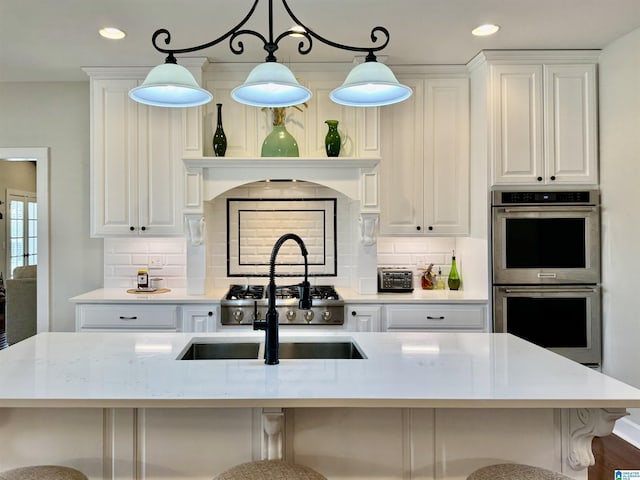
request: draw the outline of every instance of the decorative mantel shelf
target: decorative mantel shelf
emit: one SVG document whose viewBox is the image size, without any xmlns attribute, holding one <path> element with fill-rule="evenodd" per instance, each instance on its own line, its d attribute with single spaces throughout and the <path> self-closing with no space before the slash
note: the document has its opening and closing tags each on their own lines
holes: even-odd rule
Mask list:
<svg viewBox="0 0 640 480">
<path fill-rule="evenodd" d="M 188 172 L 202 179 L 194 178 L 188 180 L 188 191 L 201 186 L 201 199 L 208 200 L 214 198 L 228 190 L 251 182 L 276 179 L 291 179 L 308 181 L 332 188 L 361 203 L 361 210 L 369 212 L 379 212 L 377 166 L 381 159 L 376 158 L 339 157 L 335 158 L 321 157 L 201 157 L 183 159 Z M 195 198 L 191 190 L 188 198 Z"/>
<path fill-rule="evenodd" d="M 185 165 L 189 168 L 248 168 L 265 167 L 270 168 L 277 167 L 324 168 L 351 169 L 356 168 L 371 169 L 378 165 L 380 158 L 338 157 L 201 157 L 184 159 Z"/>
</svg>

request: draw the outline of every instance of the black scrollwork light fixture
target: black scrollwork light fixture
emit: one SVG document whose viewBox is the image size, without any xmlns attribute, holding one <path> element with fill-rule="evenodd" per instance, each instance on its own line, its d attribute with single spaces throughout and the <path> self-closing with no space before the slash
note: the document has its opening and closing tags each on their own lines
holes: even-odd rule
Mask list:
<svg viewBox="0 0 640 480">
<path fill-rule="evenodd" d="M 267 54 L 265 61 L 252 70 L 243 84 L 235 88 L 231 94 L 232 98 L 240 103 L 261 107 L 279 107 L 296 105 L 307 101 L 311 96 L 311 91 L 299 84 L 291 70 L 277 61 L 275 54 L 282 39 L 291 36 L 304 37 L 298 44 L 298 54 L 305 55 L 311 51 L 314 39 L 331 47 L 349 51 L 366 53 L 365 62 L 354 67 L 342 85 L 331 92 L 329 97 L 336 103 L 351 106 L 379 106 L 393 104 L 409 98 L 413 92 L 410 88 L 399 83 L 390 68 L 376 60 L 376 54 L 388 45 L 390 37 L 388 30 L 380 25 L 371 30 L 370 37 L 373 45 L 366 47 L 344 45 L 330 40 L 317 34 L 299 20 L 291 10 L 286 0 L 281 0 L 284 9 L 297 26 L 274 37 L 273 24 L 273 0 L 268 0 L 268 32 L 267 37 L 256 31 L 242 28 L 256 11 L 259 0 L 254 0 L 252 7 L 244 18 L 234 27 L 221 36 L 209 42 L 192 47 L 177 49 L 166 48 L 158 44 L 158 38 L 163 35 L 165 46 L 171 43 L 171 33 L 166 29 L 159 29 L 152 35 L 152 44 L 157 51 L 168 55 L 164 63 L 151 70 L 142 85 L 131 90 L 129 94 L 132 99 L 144 104 L 167 107 L 184 107 L 202 105 L 212 100 L 211 93 L 201 88 L 187 69 L 177 64 L 175 55 L 203 50 L 229 39 L 229 49 L 236 55 L 244 53 L 244 43 L 237 38 L 243 35 L 253 35 L 262 41 Z M 379 36 L 384 36 L 380 43 Z"/>
</svg>

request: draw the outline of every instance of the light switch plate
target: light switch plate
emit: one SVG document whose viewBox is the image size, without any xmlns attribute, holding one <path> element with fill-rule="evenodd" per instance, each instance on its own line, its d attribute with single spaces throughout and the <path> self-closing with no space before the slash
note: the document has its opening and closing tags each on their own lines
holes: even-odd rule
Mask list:
<svg viewBox="0 0 640 480">
<path fill-rule="evenodd" d="M 162 268 L 163 264 L 163 261 L 162 256 L 150 256 L 149 259 L 149 267 L 152 268 Z"/>
</svg>

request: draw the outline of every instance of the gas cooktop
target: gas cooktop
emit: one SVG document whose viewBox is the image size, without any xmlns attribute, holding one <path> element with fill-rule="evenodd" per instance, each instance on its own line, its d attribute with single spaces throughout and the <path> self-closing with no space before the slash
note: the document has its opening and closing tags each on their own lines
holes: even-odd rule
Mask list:
<svg viewBox="0 0 640 480">
<path fill-rule="evenodd" d="M 280 324 L 303 325 L 315 324 L 340 325 L 344 323 L 344 302 L 333 286 L 327 285 L 311 286 L 312 309 L 308 310 L 300 310 L 298 306 L 299 292 L 298 285 L 276 286 L 275 302 Z M 261 320 L 265 318 L 268 302 L 267 288 L 263 285 L 243 285 L 233 284 L 221 301 L 221 325 L 230 325 L 252 324 L 254 319 Z"/>
<path fill-rule="evenodd" d="M 243 300 L 255 300 L 268 299 L 268 292 L 265 285 L 231 285 L 229 290 L 225 296 L 224 300 L 228 301 Z M 311 298 L 315 300 L 338 301 L 342 300 L 333 286 L 311 286 Z M 276 299 L 299 299 L 299 292 L 297 284 L 289 286 L 276 286 Z"/>
</svg>

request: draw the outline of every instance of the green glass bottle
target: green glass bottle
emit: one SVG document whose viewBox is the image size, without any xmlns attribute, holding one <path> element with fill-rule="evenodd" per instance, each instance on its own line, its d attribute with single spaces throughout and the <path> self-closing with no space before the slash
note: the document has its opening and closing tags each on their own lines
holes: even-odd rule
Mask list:
<svg viewBox="0 0 640 480">
<path fill-rule="evenodd" d="M 457 268 L 456 263 L 455 251 L 453 251 L 451 266 L 451 268 L 448 279 L 448 286 L 450 290 L 458 290 L 460 286 L 460 279 Z"/>
<path fill-rule="evenodd" d="M 213 147 L 215 156 L 220 157 L 224 157 L 226 152 L 227 146 L 227 139 L 225 133 L 223 129 L 222 120 L 222 104 L 218 103 L 217 106 L 217 127 L 214 134 L 213 139 Z"/>
</svg>

